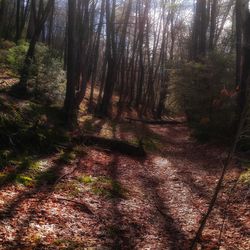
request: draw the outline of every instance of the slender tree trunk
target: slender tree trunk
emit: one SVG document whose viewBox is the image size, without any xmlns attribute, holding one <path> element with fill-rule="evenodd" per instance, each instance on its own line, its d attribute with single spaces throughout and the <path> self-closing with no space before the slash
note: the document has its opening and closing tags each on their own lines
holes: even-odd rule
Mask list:
<svg viewBox="0 0 250 250">
<path fill-rule="evenodd" d="M 76 95 L 76 87 L 78 83 L 77 81 L 76 70 L 76 52 L 77 48 L 76 43 L 76 0 L 68 0 L 68 26 L 67 59 L 67 76 L 66 95 L 64 105 L 64 110 L 66 114 L 66 119 L 68 126 L 72 128 L 76 125 L 77 121 Z"/>
</svg>

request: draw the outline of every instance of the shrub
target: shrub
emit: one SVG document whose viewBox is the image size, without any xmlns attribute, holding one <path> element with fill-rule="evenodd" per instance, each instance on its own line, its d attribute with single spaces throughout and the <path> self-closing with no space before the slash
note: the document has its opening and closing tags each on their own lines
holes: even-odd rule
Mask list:
<svg viewBox="0 0 250 250">
<path fill-rule="evenodd" d="M 184 111 L 188 119 L 189 123 L 194 129 L 194 135 L 200 140 L 205 141 L 212 138 L 224 140 L 232 136 L 232 130 L 235 117 L 235 108 L 237 92 L 235 91 L 234 70 L 234 57 L 230 55 L 223 55 L 216 53 L 212 53 L 202 62 L 190 62 L 183 66 L 179 71 L 175 72 L 173 79 L 175 87 L 175 94 L 181 110 Z"/>
<path fill-rule="evenodd" d="M 21 70 L 23 66 L 24 59 L 28 49 L 29 44 L 27 42 L 23 42 L 18 45 L 13 47 L 8 50 L 7 59 L 7 63 L 10 68 L 14 71 L 14 73 L 18 74 Z"/>
<path fill-rule="evenodd" d="M 57 55 L 56 51 L 51 50 L 46 46 L 40 43 L 36 47 L 35 57 L 32 64 L 30 69 L 29 76 L 28 86 L 31 92 L 35 98 L 50 104 L 53 103 L 61 103 L 64 99 L 66 84 L 65 85 L 66 79 L 65 74 L 62 63 L 61 58 Z M 7 54 L 7 63 L 8 65 L 14 73 L 19 74 L 23 68 L 23 64 L 25 57 L 29 44 L 26 42 L 21 41 L 18 45 L 10 49 Z"/>
<path fill-rule="evenodd" d="M 58 56 L 55 51 L 51 50 L 45 45 L 40 44 L 37 46 L 36 57 L 36 67 L 37 65 L 36 71 L 35 78 L 29 82 L 32 86 L 34 95 L 38 98 L 42 99 L 49 103 L 61 103 L 63 102 L 66 90 L 66 75 L 63 69 L 62 61 Z"/>
</svg>

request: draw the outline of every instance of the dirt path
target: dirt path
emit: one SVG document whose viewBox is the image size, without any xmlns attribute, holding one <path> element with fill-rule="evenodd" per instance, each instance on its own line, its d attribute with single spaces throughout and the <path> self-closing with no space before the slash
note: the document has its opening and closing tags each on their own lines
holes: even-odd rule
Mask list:
<svg viewBox="0 0 250 250">
<path fill-rule="evenodd" d="M 92 249 L 187 249 L 199 223 L 201 216 L 205 211 L 215 184 L 221 170 L 220 161 L 225 155 L 222 149 L 207 145 L 200 145 L 191 139 L 187 128 L 181 125 L 171 126 L 147 126 L 143 128 L 161 139 L 160 152 L 151 153 L 145 160 L 131 158 L 97 149 L 91 149 L 87 156 L 81 155 L 75 164 L 59 166 L 53 158 L 39 161 L 43 174 L 50 172 L 51 167 L 59 177 L 75 169 L 74 173 L 68 175 L 58 183 L 41 182 L 39 186 L 26 186 L 10 183 L 1 187 L 0 196 L 0 249 L 84 249 L 88 247 Z M 228 189 L 233 185 L 239 174 L 239 169 L 236 164 L 231 167 L 226 179 L 226 184 L 215 210 L 210 220 L 204 235 L 204 249 L 216 249 L 214 245 L 218 242 L 220 227 L 226 213 L 225 224 L 222 236 L 222 249 L 250 249 L 249 237 L 250 229 L 248 204 L 249 200 L 249 193 L 246 187 L 239 185 L 231 198 L 232 202 L 225 211 Z M 125 139 L 134 136 L 119 127 L 113 130 L 113 137 Z"/>
</svg>

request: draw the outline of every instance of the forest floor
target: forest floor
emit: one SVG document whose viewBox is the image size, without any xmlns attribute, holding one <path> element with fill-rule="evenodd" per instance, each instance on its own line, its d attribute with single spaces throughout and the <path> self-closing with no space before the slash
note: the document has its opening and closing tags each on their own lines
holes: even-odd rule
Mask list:
<svg viewBox="0 0 250 250">
<path fill-rule="evenodd" d="M 167 125 L 148 125 L 132 122 L 117 122 L 95 118 L 91 116 L 86 115 L 81 118 L 81 127 L 84 132 L 108 138 L 119 139 L 135 145 L 142 137 L 147 154 L 144 158 L 131 157 L 96 146 L 86 148 L 84 145 L 73 147 L 66 157 L 59 152 L 39 158 L 24 168 L 18 170 L 12 165 L 1 168 L 0 173 L 0 249 L 155 249 L 171 249 L 182 250 L 189 249 L 190 242 L 196 231 L 202 215 L 206 209 L 222 169 L 222 161 L 226 156 L 226 148 L 209 144 L 200 144 L 191 138 L 190 131 L 185 124 Z M 236 161 L 231 165 L 224 182 L 223 189 L 203 235 L 203 240 L 198 249 L 245 250 L 250 249 L 250 216 L 249 203 L 250 199 L 249 182 L 245 182 L 246 177 L 245 168 Z M 6 178 L 15 171 L 19 172 L 14 178 Z"/>
</svg>

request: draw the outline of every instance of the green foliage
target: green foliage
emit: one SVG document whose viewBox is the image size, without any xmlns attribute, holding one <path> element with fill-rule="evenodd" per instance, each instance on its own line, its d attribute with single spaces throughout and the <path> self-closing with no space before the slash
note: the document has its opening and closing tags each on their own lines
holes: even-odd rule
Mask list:
<svg viewBox="0 0 250 250">
<path fill-rule="evenodd" d="M 82 176 L 78 179 L 79 182 L 84 183 L 84 184 L 89 186 L 92 192 L 97 195 L 104 196 L 108 198 L 125 198 L 126 191 L 118 181 L 111 179 L 113 178 L 103 177 L 102 177 Z"/>
<path fill-rule="evenodd" d="M 241 175 L 239 180 L 243 183 L 249 185 L 250 185 L 250 164 L 248 169 L 249 170 L 247 170 L 243 173 Z"/>
<path fill-rule="evenodd" d="M 34 181 L 31 177 L 23 175 L 17 175 L 16 180 L 16 182 L 25 186 L 33 186 L 34 182 Z"/>
<path fill-rule="evenodd" d="M 175 87 L 175 93 L 180 109 L 186 113 L 189 123 L 193 128 L 195 137 L 202 141 L 206 141 L 212 138 L 222 140 L 232 137 L 232 129 L 235 118 L 235 112 L 236 96 L 234 76 L 234 57 L 230 55 L 223 55 L 216 53 L 212 53 L 202 63 L 194 62 L 187 63 L 178 71 L 174 75 L 173 80 Z"/>
<path fill-rule="evenodd" d="M 65 95 L 66 81 L 66 76 L 63 67 L 62 61 L 60 57 L 57 52 L 50 49 L 45 45 L 39 42 L 36 47 L 35 57 L 32 63 L 29 73 L 29 80 L 28 84 L 30 92 L 31 92 L 36 100 L 39 100 L 49 104 L 54 103 L 62 103 Z M 7 51 L 6 62 L 7 66 L 16 74 L 20 74 L 23 68 L 23 65 L 27 51 L 29 47 L 29 43 L 24 41 L 20 41 L 18 45 L 10 48 L 8 51 L 4 50 L 6 55 L 6 51 Z M 1 61 L 1 52 L 0 54 L 0 63 Z"/>
<path fill-rule="evenodd" d="M 124 190 L 119 182 L 115 180 L 109 178 L 103 177 L 99 177 L 93 186 L 92 189 L 95 194 L 107 197 L 108 198 L 124 198 L 125 196 L 125 190 Z"/>
<path fill-rule="evenodd" d="M 18 45 L 10 48 L 8 51 L 7 58 L 7 62 L 8 66 L 12 69 L 14 73 L 18 74 L 21 70 L 23 66 L 25 56 L 28 50 L 29 44 L 28 42 L 23 42 Z"/>
<path fill-rule="evenodd" d="M 8 156 L 8 160 L 5 165 L 2 165 L 0 171 L 1 169 L 0 178 L 0 185 L 3 185 L 11 183 L 21 184 L 28 187 L 34 186 L 35 182 L 35 175 L 39 173 L 40 167 L 39 163 L 30 157 L 29 157 L 25 155 L 21 155 L 9 154 Z"/>
<path fill-rule="evenodd" d="M 80 178 L 79 176 L 79 181 L 85 184 L 90 184 L 96 181 L 95 180 L 92 176 L 81 176 Z"/>
<path fill-rule="evenodd" d="M 46 100 L 47 103 L 62 103 L 64 99 L 66 88 L 66 76 L 63 70 L 63 66 L 62 61 L 55 51 L 51 50 L 45 45 L 39 44 L 36 50 L 36 62 L 35 60 L 36 67 L 35 76 L 30 82 L 31 87 L 36 98 L 41 100 Z"/>
<path fill-rule="evenodd" d="M 40 105 L 32 103 L 23 107 L 18 107 L 13 104 L 8 104 L 2 101 L 2 105 L 0 105 L 0 149 L 5 150 L 13 149 L 18 150 L 21 152 L 38 153 L 48 153 L 57 149 L 58 145 L 67 143 L 69 140 L 67 133 L 60 126 L 60 121 L 61 114 L 59 109 L 55 107 L 44 107 Z M 5 157 L 1 157 L 3 161 Z"/>
</svg>

